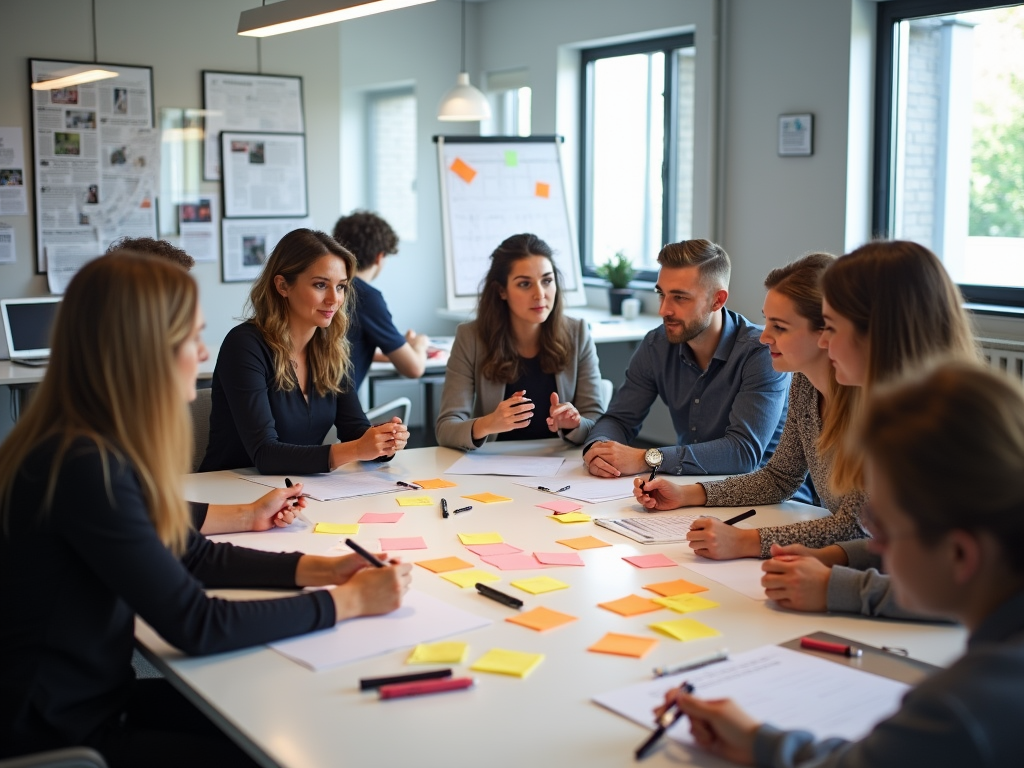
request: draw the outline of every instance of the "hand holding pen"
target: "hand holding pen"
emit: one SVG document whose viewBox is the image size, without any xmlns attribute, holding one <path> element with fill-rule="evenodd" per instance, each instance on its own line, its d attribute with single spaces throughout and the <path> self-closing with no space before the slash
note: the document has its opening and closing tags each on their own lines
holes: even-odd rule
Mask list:
<svg viewBox="0 0 1024 768">
<path fill-rule="evenodd" d="M 286 488 L 291 489 L 295 489 L 293 493 L 290 497 L 292 511 L 296 517 L 312 528 L 315 526 L 300 510 L 306 506 L 304 499 L 309 496 L 302 493 L 302 483 L 296 484 L 286 477 L 285 480 Z"/>
<path fill-rule="evenodd" d="M 754 761 L 754 744 L 756 732 L 760 724 L 752 718 L 730 699 L 702 700 L 694 697 L 681 687 L 667 691 L 665 704 L 654 711 L 658 720 L 675 708 L 678 713 L 668 715 L 674 720 L 683 715 L 689 717 L 691 733 L 697 744 L 712 754 L 743 765 L 752 765 Z"/>
</svg>

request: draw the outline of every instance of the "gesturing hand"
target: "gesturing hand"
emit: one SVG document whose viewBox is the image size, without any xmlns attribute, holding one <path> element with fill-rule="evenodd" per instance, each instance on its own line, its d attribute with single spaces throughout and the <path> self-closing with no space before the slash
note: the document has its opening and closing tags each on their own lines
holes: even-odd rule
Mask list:
<svg viewBox="0 0 1024 768">
<path fill-rule="evenodd" d="M 580 427 L 581 417 L 579 412 L 571 402 L 560 403 L 557 392 L 552 392 L 550 398 L 550 408 L 547 423 L 550 432 L 556 432 L 560 429 L 570 431 Z"/>
</svg>

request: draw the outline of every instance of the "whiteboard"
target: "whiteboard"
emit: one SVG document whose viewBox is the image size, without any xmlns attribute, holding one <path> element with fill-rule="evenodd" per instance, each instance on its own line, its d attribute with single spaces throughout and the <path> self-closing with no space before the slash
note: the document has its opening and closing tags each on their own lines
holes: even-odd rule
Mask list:
<svg viewBox="0 0 1024 768">
<path fill-rule="evenodd" d="M 566 196 L 560 152 L 560 137 L 440 137 L 435 137 L 438 148 L 447 302 L 448 309 L 474 309 L 481 282 L 487 273 L 491 254 L 504 239 L 518 233 L 533 233 L 548 243 L 554 253 L 554 261 L 562 276 L 562 293 L 567 305 L 586 305 L 576 232 L 573 226 Z"/>
</svg>

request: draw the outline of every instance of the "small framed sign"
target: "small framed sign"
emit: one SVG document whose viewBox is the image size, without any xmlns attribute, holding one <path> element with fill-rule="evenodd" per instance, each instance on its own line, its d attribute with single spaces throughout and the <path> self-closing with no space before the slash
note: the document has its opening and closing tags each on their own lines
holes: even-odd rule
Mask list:
<svg viewBox="0 0 1024 768">
<path fill-rule="evenodd" d="M 778 156 L 810 156 L 813 152 L 813 115 L 809 113 L 802 114 L 779 115 L 778 142 Z"/>
</svg>

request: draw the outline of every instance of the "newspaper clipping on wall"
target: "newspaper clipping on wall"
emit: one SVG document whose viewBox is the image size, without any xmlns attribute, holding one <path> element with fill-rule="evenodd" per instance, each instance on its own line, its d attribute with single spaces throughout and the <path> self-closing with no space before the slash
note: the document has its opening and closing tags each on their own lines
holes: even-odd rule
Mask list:
<svg viewBox="0 0 1024 768">
<path fill-rule="evenodd" d="M 0 127 L 0 215 L 27 215 L 27 198 L 25 187 L 24 151 L 21 126 Z"/>
</svg>

